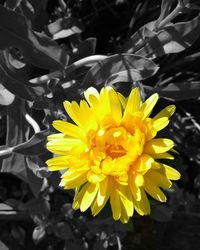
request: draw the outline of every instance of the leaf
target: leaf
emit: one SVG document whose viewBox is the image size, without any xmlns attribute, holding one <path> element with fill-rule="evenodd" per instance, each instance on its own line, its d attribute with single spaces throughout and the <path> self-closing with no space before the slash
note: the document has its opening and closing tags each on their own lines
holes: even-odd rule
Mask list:
<svg viewBox="0 0 200 250">
<path fill-rule="evenodd" d="M 0 6 L 0 37 L 1 35 L 0 44 L 0 49 L 5 49 L 11 46 L 17 47 L 22 55 L 23 55 L 25 59 L 34 65 L 46 69 L 64 69 L 68 61 L 68 56 L 65 51 L 58 46 L 54 41 L 45 35 L 34 31 L 30 29 L 28 25 L 24 16 L 17 13 L 2 6 Z"/>
<path fill-rule="evenodd" d="M 6 0 L 5 6 L 9 8 L 14 10 L 15 9 L 21 4 L 22 0 Z"/>
<path fill-rule="evenodd" d="M 73 250 L 78 250 L 83 249 L 83 241 L 80 239 L 73 239 L 73 241 L 67 241 L 66 240 L 65 245 L 63 249 L 64 250 L 70 250 L 68 249 Z"/>
<path fill-rule="evenodd" d="M 27 140 L 27 135 L 29 131 L 29 128 L 27 123 L 23 115 L 23 113 L 25 110 L 25 103 L 24 101 L 17 98 L 15 98 L 14 102 L 9 106 L 7 108 L 7 127 L 6 142 L 6 146 L 8 147 L 12 147 L 23 142 Z M 24 156 L 19 154 L 14 153 L 9 157 L 3 160 L 2 166 L 1 168 L 1 172 L 7 172 L 13 174 L 22 179 L 26 181 L 27 177 L 26 172 L 26 165 Z"/>
<path fill-rule="evenodd" d="M 85 57 L 93 55 L 95 53 L 96 45 L 96 38 L 91 37 L 80 43 L 78 47 L 76 52 L 70 57 L 70 61 L 69 64 L 70 64 L 76 61 Z"/>
<path fill-rule="evenodd" d="M 106 239 L 100 240 L 102 239 L 99 239 L 95 242 L 94 247 L 93 249 L 98 250 L 108 249 L 108 241 Z"/>
<path fill-rule="evenodd" d="M 153 207 L 150 217 L 159 222 L 167 222 L 171 219 L 172 215 L 171 211 L 167 206 L 163 205 L 155 205 L 154 208 Z"/>
<path fill-rule="evenodd" d="M 33 25 L 34 29 L 38 31 L 42 31 L 47 28 L 44 26 L 48 25 L 49 21 L 49 17 L 47 11 L 46 12 L 48 1 L 49 0 L 33 0 L 35 1 L 31 1 L 31 3 L 33 6 L 35 12 L 34 15 L 34 20 Z M 24 2 L 23 0 L 22 4 Z"/>
<path fill-rule="evenodd" d="M 6 56 L 6 53 L 2 52 L 0 52 L 0 75 L 2 83 L 6 89 L 8 89 L 12 94 L 16 95 L 21 98 L 27 100 L 32 101 L 45 94 L 48 92 L 48 88 L 47 88 L 46 84 L 41 85 L 33 84 L 28 82 L 28 78 L 27 76 L 23 74 L 17 73 L 9 63 Z"/>
<path fill-rule="evenodd" d="M 11 104 L 14 100 L 15 96 L 9 91 L 1 84 L 0 85 L 0 105 L 4 105 L 6 106 Z"/>
<path fill-rule="evenodd" d="M 153 59 L 162 56 L 166 54 L 175 53 L 181 52 L 189 47 L 196 41 L 200 34 L 200 16 L 198 16 L 191 21 L 178 23 L 171 25 L 167 26 L 163 28 L 152 36 L 145 44 L 140 50 L 138 50 L 136 54 L 147 57 Z"/>
<path fill-rule="evenodd" d="M 105 59 L 100 61 L 100 62 L 95 64 L 88 72 L 86 76 L 83 81 L 83 86 L 88 86 L 95 84 L 97 85 L 110 80 L 112 82 L 118 82 L 122 80 L 128 82 L 133 81 L 137 81 L 145 79 L 153 75 L 158 71 L 158 67 L 155 63 L 150 60 L 140 56 L 129 54 L 116 54 Z M 112 80 L 114 76 L 115 80 Z"/>
<path fill-rule="evenodd" d="M 58 19 L 54 22 L 48 25 L 48 32 L 52 35 L 54 40 L 55 40 L 71 36 L 72 35 L 81 33 L 83 30 L 83 26 L 76 18 L 70 17 L 63 17 L 65 18 L 60 18 Z"/>
<path fill-rule="evenodd" d="M 142 26 L 138 31 L 134 33 L 131 37 L 125 44 L 122 49 L 125 53 L 134 53 L 141 56 L 147 57 L 152 59 L 171 53 L 177 53 L 182 51 L 189 47 L 196 41 L 200 34 L 200 16 L 198 16 L 191 21 L 172 24 L 169 25 L 156 32 L 155 29 L 157 22 L 153 21 Z"/>
<path fill-rule="evenodd" d="M 191 99 L 196 98 L 200 96 L 200 83 L 197 81 L 187 81 L 183 82 L 171 83 L 164 87 L 156 87 L 158 88 L 153 87 L 149 87 L 145 86 L 144 89 L 147 94 L 153 93 L 157 92 L 159 95 L 163 97 L 174 101 L 178 101 Z"/>
<path fill-rule="evenodd" d="M 159 17 L 156 23 L 159 24 L 168 14 L 169 16 L 170 10 L 171 8 L 174 1 L 175 0 L 162 0 L 161 7 L 161 12 Z"/>
<path fill-rule="evenodd" d="M 44 162 L 45 161 L 40 158 L 41 157 L 35 156 L 28 156 L 30 157 L 26 157 L 26 162 L 29 169 L 33 172 L 35 176 L 40 178 L 41 179 L 46 178 L 50 176 L 52 172 L 50 172 Z"/>
<path fill-rule="evenodd" d="M 0 239 L 0 249 L 3 250 L 9 250 L 9 249 Z"/>
<path fill-rule="evenodd" d="M 10 206 L 4 203 L 0 203 L 0 213 L 3 211 L 13 211 L 13 208 Z"/>
<path fill-rule="evenodd" d="M 155 27 L 156 21 L 153 21 L 148 23 L 143 26 L 132 35 L 130 39 L 126 42 L 122 48 L 122 50 L 123 52 L 135 54 L 138 50 L 144 46 L 146 42 L 150 39 L 150 37 L 154 35 L 153 31 Z"/>
<path fill-rule="evenodd" d="M 29 140 L 23 143 L 19 144 L 16 146 L 14 148 L 13 152 L 18 153 L 25 155 L 38 155 L 43 154 L 46 152 L 47 152 L 45 145 L 46 143 L 46 136 L 48 135 L 49 131 L 45 130 L 33 135 Z"/>
<path fill-rule="evenodd" d="M 71 227 L 65 222 L 58 222 L 54 227 L 54 231 L 56 235 L 60 238 L 68 240 L 70 239 L 74 239 L 74 237 Z"/>
<path fill-rule="evenodd" d="M 45 237 L 46 233 L 44 226 L 38 226 L 34 228 L 32 236 L 33 240 L 36 245 Z"/>
<path fill-rule="evenodd" d="M 34 198 L 29 200 L 26 204 L 26 208 L 27 208 L 30 215 L 34 220 L 35 223 L 40 224 L 46 219 L 49 217 L 51 208 L 50 205 L 49 201 L 43 197 L 39 196 L 38 198 Z"/>
<path fill-rule="evenodd" d="M 24 229 L 20 226 L 14 225 L 12 225 L 11 234 L 15 241 L 16 241 L 22 245 L 24 244 L 26 237 L 26 233 Z"/>
<path fill-rule="evenodd" d="M 20 69 L 25 67 L 26 65 L 27 64 L 23 62 L 23 58 L 20 58 L 21 54 L 19 57 L 18 53 L 19 54 L 17 50 L 13 48 L 10 48 L 6 50 L 4 55 L 5 55 L 8 61 L 8 62 L 11 66 L 12 67 L 15 69 Z"/>
<path fill-rule="evenodd" d="M 26 161 L 27 166 L 26 169 L 27 177 L 27 181 L 31 190 L 36 198 L 39 194 L 43 185 L 43 179 L 38 177 L 33 171 L 32 169 L 34 169 L 34 171 L 40 167 L 32 161 L 27 156 Z"/>
</svg>

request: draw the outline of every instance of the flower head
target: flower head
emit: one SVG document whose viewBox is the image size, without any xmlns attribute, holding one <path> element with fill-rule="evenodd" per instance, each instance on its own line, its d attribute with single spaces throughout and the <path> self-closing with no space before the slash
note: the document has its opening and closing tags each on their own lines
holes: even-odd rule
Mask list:
<svg viewBox="0 0 200 250">
<path fill-rule="evenodd" d="M 120 220 L 125 224 L 136 210 L 138 214 L 143 215 L 150 214 L 150 206 L 147 194 L 161 202 L 166 202 L 166 197 L 161 189 L 169 189 L 172 185 L 171 180 L 176 180 L 180 178 L 179 172 L 171 167 L 161 163 L 156 160 L 163 159 L 173 159 L 172 155 L 168 152 L 173 148 L 174 144 L 172 140 L 164 138 L 155 138 L 157 132 L 167 126 L 169 122 L 169 117 L 175 112 L 175 105 L 169 105 L 152 118 L 148 118 L 158 99 L 158 94 L 154 94 L 143 103 L 141 101 L 138 88 L 133 88 L 128 98 L 125 97 L 110 87 L 105 87 L 99 92 L 94 88 L 90 88 L 84 92 L 86 101 L 81 99 L 79 106 L 74 100 L 71 103 L 65 100 L 64 105 L 66 111 L 75 124 L 69 122 L 58 120 L 53 122 L 54 128 L 60 132 L 49 136 L 47 146 L 48 150 L 61 156 L 47 160 L 47 165 L 50 170 L 65 170 L 61 177 L 61 181 L 60 185 L 67 189 L 76 189 L 73 205 L 73 209 L 87 210 L 90 206 L 93 216 L 97 215 L 109 201 L 114 220 Z"/>
</svg>

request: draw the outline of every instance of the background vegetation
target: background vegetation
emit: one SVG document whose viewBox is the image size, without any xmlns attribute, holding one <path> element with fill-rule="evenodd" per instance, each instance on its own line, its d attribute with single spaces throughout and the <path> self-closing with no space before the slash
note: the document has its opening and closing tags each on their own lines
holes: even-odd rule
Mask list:
<svg viewBox="0 0 200 250">
<path fill-rule="evenodd" d="M 0 163 L 0 250 L 26 250 L 39 249 L 55 250 L 103 249 L 172 250 L 187 249 L 198 250 L 200 246 L 200 202 L 199 198 L 200 186 L 200 74 L 200 22 L 198 1 L 176 0 L 134 0 L 57 0 L 9 0 L 0 2 Z M 63 100 L 79 100 L 87 87 L 94 86 L 99 89 L 106 84 L 111 86 L 128 95 L 132 86 L 139 86 L 143 99 L 157 91 L 161 97 L 156 112 L 171 102 L 176 105 L 177 111 L 165 132 L 166 136 L 174 140 L 179 154 L 170 164 L 181 172 L 182 177 L 167 194 L 168 202 L 163 205 L 151 200 L 152 214 L 147 217 L 134 216 L 127 226 L 111 220 L 109 208 L 94 219 L 89 212 L 85 213 L 76 212 L 70 209 L 74 191 L 65 191 L 59 188 L 59 173 L 50 173 L 44 163 L 52 155 L 45 150 L 46 136 L 54 131 L 50 125 L 54 119 L 68 119 L 62 107 Z"/>
</svg>

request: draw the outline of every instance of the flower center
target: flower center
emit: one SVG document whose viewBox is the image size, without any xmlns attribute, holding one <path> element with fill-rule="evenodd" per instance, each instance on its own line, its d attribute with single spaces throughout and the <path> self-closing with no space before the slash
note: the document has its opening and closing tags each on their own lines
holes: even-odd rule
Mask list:
<svg viewBox="0 0 200 250">
<path fill-rule="evenodd" d="M 126 153 L 125 149 L 120 145 L 113 145 L 107 144 L 105 152 L 107 153 L 105 154 L 109 156 L 113 159 L 124 156 Z"/>
<path fill-rule="evenodd" d="M 132 129 L 131 131 L 124 126 L 105 128 L 100 129 L 97 131 L 93 130 L 89 131 L 87 136 L 88 142 L 88 148 L 86 153 L 89 157 L 91 170 L 94 176 L 99 175 L 99 178 L 103 178 L 107 175 L 111 176 L 125 185 L 128 180 L 128 174 L 130 167 L 138 158 L 142 154 L 145 141 L 145 136 L 144 132 L 141 128 L 137 123 L 132 123 Z"/>
</svg>

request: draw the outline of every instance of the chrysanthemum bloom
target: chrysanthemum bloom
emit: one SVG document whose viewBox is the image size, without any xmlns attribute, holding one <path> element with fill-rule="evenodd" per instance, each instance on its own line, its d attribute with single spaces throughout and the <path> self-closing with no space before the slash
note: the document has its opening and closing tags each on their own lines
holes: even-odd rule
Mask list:
<svg viewBox="0 0 200 250">
<path fill-rule="evenodd" d="M 127 99 L 122 95 L 110 87 L 105 87 L 99 92 L 94 88 L 89 88 L 84 94 L 87 101 L 81 100 L 79 105 L 74 101 L 70 102 L 64 101 L 64 108 L 75 124 L 69 122 L 58 120 L 53 122 L 54 128 L 60 132 L 49 136 L 47 146 L 48 150 L 61 156 L 47 160 L 49 170 L 65 170 L 61 177 L 62 179 L 60 185 L 67 189 L 76 189 L 73 205 L 73 209 L 87 210 L 90 206 L 93 216 L 97 215 L 103 208 L 107 202 L 110 202 L 113 218 L 126 223 L 133 214 L 135 209 L 139 215 L 144 215 L 150 214 L 150 206 L 147 194 L 161 202 L 166 202 L 166 197 L 161 189 L 169 189 L 172 185 L 171 180 L 176 180 L 181 177 L 178 171 L 156 160 L 163 159 L 174 159 L 168 152 L 173 148 L 174 144 L 172 140 L 164 138 L 155 138 L 157 132 L 167 126 L 169 122 L 169 117 L 175 112 L 175 105 L 168 106 L 151 119 L 149 116 L 158 99 L 158 94 L 154 94 L 143 103 L 141 101 L 138 88 L 134 88 Z"/>
</svg>

